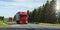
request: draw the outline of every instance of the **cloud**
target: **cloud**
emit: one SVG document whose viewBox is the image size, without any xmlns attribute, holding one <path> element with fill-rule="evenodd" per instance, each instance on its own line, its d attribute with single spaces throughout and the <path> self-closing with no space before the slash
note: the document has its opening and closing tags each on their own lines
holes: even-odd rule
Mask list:
<svg viewBox="0 0 60 30">
<path fill-rule="evenodd" d="M 2 0 L 2 1 L 0 0 L 0 14 L 5 16 L 5 17 L 14 16 L 16 12 L 17 13 L 18 11 L 27 11 L 28 10 L 32 11 L 35 8 L 39 7 L 39 6 L 43 5 L 43 3 L 45 3 L 45 1 L 42 0 Z M 4 10 L 4 13 L 3 13 Z M 9 2 L 9 1 L 11 1 Z M 7 14 L 9 14 L 7 15 Z M 5 14 L 5 15 L 4 14 Z"/>
<path fill-rule="evenodd" d="M 0 4 L 1 6 L 5 6 L 5 7 L 16 7 L 16 8 L 19 8 L 19 7 L 28 7 L 28 8 L 34 8 L 34 7 L 37 7 L 40 6 L 41 4 L 33 2 L 33 0 L 13 0 L 13 2 L 1 2 L 1 4 Z M 15 3 L 14 1 L 16 1 Z M 36 0 L 35 0 L 36 1 Z M 29 1 L 29 2 L 28 1 Z M 30 2 L 31 1 L 31 2 Z M 28 2 L 28 3 L 27 2 Z M 32 2 L 33 2 L 33 3 Z"/>
</svg>

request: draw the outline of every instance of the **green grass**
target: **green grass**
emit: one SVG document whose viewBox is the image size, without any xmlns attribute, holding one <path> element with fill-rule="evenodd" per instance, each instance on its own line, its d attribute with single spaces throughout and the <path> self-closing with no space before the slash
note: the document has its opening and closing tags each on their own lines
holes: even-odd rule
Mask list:
<svg viewBox="0 0 60 30">
<path fill-rule="evenodd" d="M 1 21 L 0 21 L 0 26 L 7 26 L 9 25 L 5 23 Z"/>
<path fill-rule="evenodd" d="M 44 23 L 40 23 L 40 25 L 45 26 L 60 26 L 60 24 L 54 24 Z"/>
</svg>

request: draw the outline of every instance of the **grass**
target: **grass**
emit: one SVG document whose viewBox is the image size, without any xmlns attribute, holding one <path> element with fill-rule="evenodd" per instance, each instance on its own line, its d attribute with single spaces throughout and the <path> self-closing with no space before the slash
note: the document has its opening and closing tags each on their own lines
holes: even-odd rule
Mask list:
<svg viewBox="0 0 60 30">
<path fill-rule="evenodd" d="M 9 25 L 1 21 L 0 22 L 0 27 L 3 26 L 7 26 Z"/>
<path fill-rule="evenodd" d="M 44 23 L 40 23 L 40 25 L 45 26 L 60 26 L 60 24 L 54 24 Z"/>
</svg>

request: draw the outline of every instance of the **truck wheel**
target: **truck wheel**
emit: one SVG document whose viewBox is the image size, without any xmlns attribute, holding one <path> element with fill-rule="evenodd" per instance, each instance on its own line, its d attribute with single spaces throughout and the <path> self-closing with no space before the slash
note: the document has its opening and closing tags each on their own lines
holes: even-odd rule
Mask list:
<svg viewBox="0 0 60 30">
<path fill-rule="evenodd" d="M 15 22 L 18 24 L 20 24 L 19 20 Z"/>
</svg>

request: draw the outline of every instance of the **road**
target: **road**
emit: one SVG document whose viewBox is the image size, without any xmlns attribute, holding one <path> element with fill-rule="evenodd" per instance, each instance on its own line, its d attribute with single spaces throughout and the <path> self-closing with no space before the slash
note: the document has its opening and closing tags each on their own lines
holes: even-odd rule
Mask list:
<svg viewBox="0 0 60 30">
<path fill-rule="evenodd" d="M 10 25 L 6 27 L 1 27 L 0 30 L 60 30 L 60 27 L 54 27 L 44 26 L 36 24 L 14 24 Z"/>
</svg>

